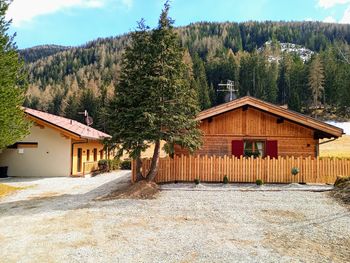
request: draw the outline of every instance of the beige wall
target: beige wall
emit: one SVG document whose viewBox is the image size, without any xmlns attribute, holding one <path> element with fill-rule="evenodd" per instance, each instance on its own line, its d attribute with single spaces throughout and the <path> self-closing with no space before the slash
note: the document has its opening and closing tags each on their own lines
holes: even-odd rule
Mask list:
<svg viewBox="0 0 350 263">
<path fill-rule="evenodd" d="M 23 148 L 23 154 L 19 153 L 19 149 L 4 149 L 0 155 L 0 166 L 8 166 L 8 176 L 35 177 L 69 176 L 71 168 L 71 139 L 62 136 L 60 132 L 52 128 L 33 125 L 31 129 L 31 133 L 21 142 L 38 142 L 38 148 Z"/>
<path fill-rule="evenodd" d="M 152 143 L 153 144 L 149 144 L 149 148 L 148 148 L 143 152 L 141 153 L 141 157 L 144 158 L 151 158 L 153 157 L 154 149 L 154 144 Z M 167 156 L 167 153 L 163 150 L 164 144 L 165 146 L 165 141 L 161 141 L 160 150 L 160 157 L 163 158 Z M 126 152 L 125 151 L 120 159 L 122 160 L 129 159 L 130 159 L 130 157 L 128 153 Z"/>
</svg>

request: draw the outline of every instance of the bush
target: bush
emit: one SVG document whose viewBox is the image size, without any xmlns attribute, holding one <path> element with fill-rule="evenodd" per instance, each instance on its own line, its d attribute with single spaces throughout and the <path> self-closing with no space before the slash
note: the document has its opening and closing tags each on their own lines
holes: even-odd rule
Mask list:
<svg viewBox="0 0 350 263">
<path fill-rule="evenodd" d="M 224 184 L 228 184 L 229 182 L 228 177 L 225 175 L 223 178 L 223 182 Z"/>
<path fill-rule="evenodd" d="M 121 170 L 131 170 L 131 160 L 125 160 L 121 162 L 120 165 Z"/>
<path fill-rule="evenodd" d="M 291 170 L 291 174 L 295 176 L 300 172 L 299 168 L 295 167 L 294 166 Z"/>
<path fill-rule="evenodd" d="M 200 179 L 199 178 L 195 178 L 197 179 L 194 179 L 194 182 L 197 186 L 200 182 Z"/>
<path fill-rule="evenodd" d="M 349 183 L 350 181 L 350 177 L 342 176 L 338 176 L 336 179 L 335 183 L 334 184 L 335 187 L 341 187 Z"/>
<path fill-rule="evenodd" d="M 108 172 L 109 170 L 108 160 L 104 159 L 102 159 L 98 161 L 98 163 L 99 171 L 104 172 Z"/>
<path fill-rule="evenodd" d="M 120 160 L 118 159 L 111 159 L 113 160 L 108 160 L 109 169 L 112 170 L 118 170 L 120 167 Z"/>
<path fill-rule="evenodd" d="M 257 179 L 256 182 L 257 185 L 259 186 L 264 184 L 263 180 L 261 179 Z"/>
<path fill-rule="evenodd" d="M 120 161 L 117 159 L 107 160 L 109 159 L 102 159 L 98 161 L 98 165 L 100 172 L 107 172 L 119 169 Z"/>
</svg>

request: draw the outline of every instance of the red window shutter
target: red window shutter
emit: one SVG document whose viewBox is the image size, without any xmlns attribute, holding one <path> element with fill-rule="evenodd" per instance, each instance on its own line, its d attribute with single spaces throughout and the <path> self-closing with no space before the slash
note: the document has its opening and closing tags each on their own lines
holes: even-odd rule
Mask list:
<svg viewBox="0 0 350 263">
<path fill-rule="evenodd" d="M 244 144 L 243 140 L 233 140 L 232 143 L 232 155 L 234 155 L 234 156 L 239 158 L 242 154 L 243 156 L 244 150 Z"/>
<path fill-rule="evenodd" d="M 266 142 L 266 156 L 270 156 L 270 158 L 277 158 L 278 156 L 278 141 L 276 140 L 269 140 L 267 141 Z"/>
</svg>

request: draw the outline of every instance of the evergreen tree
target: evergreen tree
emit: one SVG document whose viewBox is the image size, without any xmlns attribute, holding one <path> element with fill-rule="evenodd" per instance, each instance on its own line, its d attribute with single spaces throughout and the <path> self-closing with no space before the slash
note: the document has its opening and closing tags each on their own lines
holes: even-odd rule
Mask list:
<svg viewBox="0 0 350 263">
<path fill-rule="evenodd" d="M 79 111 L 79 101 L 76 94 L 72 94 L 72 95 L 68 97 L 68 98 L 65 102 L 64 116 L 65 116 L 70 119 L 77 120 L 81 121 L 81 115 L 80 117 L 78 113 Z"/>
<path fill-rule="evenodd" d="M 322 98 L 324 90 L 324 71 L 321 59 L 317 54 L 312 61 L 310 66 L 309 77 L 309 85 L 312 92 L 312 98 L 314 107 L 315 106 L 319 106 L 321 103 Z"/>
<path fill-rule="evenodd" d="M 197 88 L 200 108 L 203 110 L 209 108 L 210 108 L 211 104 L 209 92 L 209 89 L 206 77 L 204 64 L 203 62 L 197 54 L 195 54 L 193 60 L 193 73 L 195 77 L 195 84 Z"/>
<path fill-rule="evenodd" d="M 303 61 L 297 56 L 293 58 L 293 59 L 290 70 L 290 97 L 288 101 L 288 105 L 290 109 L 297 111 L 301 111 L 301 102 L 306 100 L 308 96 L 303 96 L 305 93 L 304 87 L 307 85 L 307 78 L 305 72 L 306 72 L 305 67 Z"/>
<path fill-rule="evenodd" d="M 120 143 L 122 148 L 130 153 L 133 158 L 137 160 L 136 174 L 140 175 L 140 152 L 150 146 L 147 143 L 154 143 L 155 147 L 149 172 L 146 176 L 147 180 L 154 180 L 158 170 L 160 144 L 162 140 L 166 142 L 165 151 L 172 155 L 176 144 L 186 148 L 191 152 L 197 149 L 200 145 L 200 132 L 198 128 L 198 122 L 194 120 L 199 110 L 196 91 L 191 87 L 186 79 L 187 70 L 183 60 L 183 51 L 180 46 L 178 38 L 173 28 L 173 21 L 168 17 L 169 5 L 167 1 L 160 17 L 158 27 L 150 33 L 142 23 L 138 32 L 133 33 L 131 44 L 126 50 L 122 66 L 121 80 L 117 88 L 116 96 L 111 113 L 111 120 L 116 124 L 113 128 L 113 135 L 115 142 Z"/>
<path fill-rule="evenodd" d="M 292 62 L 292 57 L 288 54 L 284 53 L 282 56 L 280 63 L 279 74 L 277 82 L 278 84 L 278 102 L 282 104 L 284 104 L 288 103 L 290 96 L 291 85 L 290 80 L 290 74 Z"/>
<path fill-rule="evenodd" d="M 147 141 L 152 134 L 148 127 L 149 127 L 153 120 L 148 113 L 152 103 L 158 103 L 153 101 L 154 94 L 152 94 L 150 87 L 151 83 L 150 81 L 149 68 L 152 54 L 150 53 L 151 39 L 151 34 L 148 27 L 144 23 L 142 19 L 138 24 L 137 30 L 131 34 L 131 40 L 130 45 L 126 47 L 122 60 L 120 77 L 120 81 L 115 89 L 115 96 L 110 103 L 109 112 L 110 117 L 109 122 L 110 132 L 113 137 L 113 141 L 121 146 L 119 156 L 126 150 L 130 157 L 136 160 L 136 172 L 138 180 L 141 179 L 141 153 L 148 148 Z"/>
<path fill-rule="evenodd" d="M 29 125 L 25 118 L 25 116 L 21 106 L 24 102 L 25 76 L 22 69 L 23 65 L 22 61 L 19 58 L 15 44 L 13 41 L 13 37 L 8 35 L 7 33 L 10 23 L 5 20 L 5 14 L 8 8 L 8 3 L 5 1 L 0 1 L 0 150 L 12 144 L 21 139 L 29 133 Z"/>
</svg>

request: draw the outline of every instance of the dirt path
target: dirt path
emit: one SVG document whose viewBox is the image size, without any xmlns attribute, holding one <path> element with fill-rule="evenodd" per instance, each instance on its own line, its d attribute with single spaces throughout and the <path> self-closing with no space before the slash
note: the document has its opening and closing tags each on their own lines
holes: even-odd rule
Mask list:
<svg viewBox="0 0 350 263">
<path fill-rule="evenodd" d="M 350 262 L 350 212 L 332 199 L 326 193 L 291 191 L 272 192 L 236 191 L 184 191 L 178 190 L 162 191 L 155 200 L 127 200 L 93 201 L 98 194 L 127 183 L 129 177 L 125 175 L 74 198 L 67 194 L 35 200 L 0 202 L 0 261 L 9 262 L 185 262 Z"/>
</svg>

